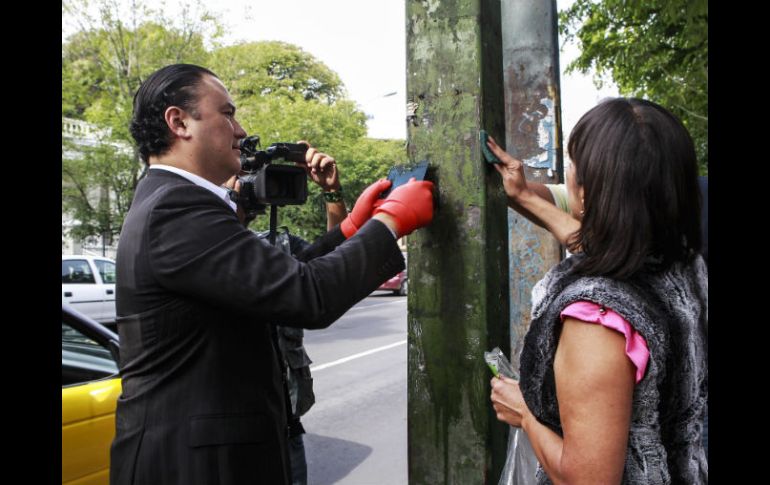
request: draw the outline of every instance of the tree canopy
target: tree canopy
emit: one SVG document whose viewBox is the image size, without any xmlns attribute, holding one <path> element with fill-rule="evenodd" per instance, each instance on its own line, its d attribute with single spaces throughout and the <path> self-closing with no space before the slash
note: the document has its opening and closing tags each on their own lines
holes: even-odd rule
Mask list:
<svg viewBox="0 0 770 485">
<path fill-rule="evenodd" d="M 342 83 L 338 75 L 308 53 L 293 45 L 276 41 L 242 43 L 217 49 L 212 54 L 211 65 L 221 79 L 227 80 L 226 84 L 231 95 L 243 98 L 270 96 L 285 98 L 291 101 L 306 100 L 317 100 L 331 104 L 345 95 Z"/>
<path fill-rule="evenodd" d="M 108 240 L 118 235 L 143 166 L 140 161 L 128 129 L 131 116 L 133 96 L 144 78 L 163 65 L 175 62 L 205 63 L 209 57 L 203 43 L 208 31 L 216 31 L 216 20 L 204 13 L 192 21 L 186 14 L 172 21 L 161 12 L 152 11 L 142 0 L 133 2 L 131 13 L 128 17 L 121 10 L 123 6 L 118 0 L 103 0 L 96 2 L 98 13 L 94 15 L 88 12 L 89 3 L 85 0 L 68 0 L 62 3 L 63 13 L 78 22 L 80 29 L 68 37 L 62 45 L 62 116 L 85 121 L 98 127 L 101 133 L 98 146 L 75 145 L 71 139 L 62 144 L 62 209 L 78 223 L 70 229 L 72 236 L 82 240 L 94 236 L 105 236 Z"/>
<path fill-rule="evenodd" d="M 390 166 L 407 161 L 402 141 L 367 139 L 366 134 L 366 116 L 353 102 L 345 98 L 344 88 L 336 73 L 298 47 L 285 43 L 268 41 L 244 43 L 214 50 L 211 55 L 210 66 L 227 87 L 238 108 L 237 118 L 248 134 L 259 134 L 263 148 L 274 142 L 294 142 L 304 139 L 320 150 L 335 157 L 340 171 L 344 197 L 348 208 L 352 208 L 357 197 L 363 189 L 376 179 L 385 176 Z M 324 234 L 326 225 L 325 205 L 318 187 L 311 183 L 308 187 L 308 202 L 302 206 L 287 206 L 279 210 L 280 224 L 289 227 L 291 232 L 309 240 Z M 254 228 L 262 230 L 268 227 L 268 217 L 260 217 L 253 224 Z"/>
<path fill-rule="evenodd" d="M 161 12 L 152 10 L 141 0 L 134 0 L 130 17 L 124 18 L 120 0 L 102 0 L 98 2 L 99 12 L 95 18 L 87 12 L 88 2 L 84 0 L 65 0 L 62 10 L 78 19 L 81 27 L 62 44 L 62 116 L 80 119 L 111 129 L 112 139 L 132 143 L 127 127 L 131 116 L 133 96 L 144 78 L 162 66 L 177 62 L 206 64 L 209 54 L 204 46 L 205 36 L 217 36 L 218 26 L 216 19 L 206 12 L 199 13 L 200 20 L 192 20 L 186 15 L 173 20 Z"/>
<path fill-rule="evenodd" d="M 210 38 L 221 30 L 213 16 L 202 14 L 201 21 L 175 24 L 159 13 L 146 8 L 129 23 L 120 20 L 118 0 L 103 0 L 101 14 L 62 43 L 62 116 L 88 121 L 105 130 L 103 145 L 95 148 L 63 146 L 62 167 L 63 210 L 80 223 L 71 234 L 82 239 L 103 234 L 118 235 L 143 167 L 135 150 L 121 150 L 116 146 L 134 147 L 128 129 L 131 116 L 133 95 L 145 77 L 164 65 L 181 62 L 203 65 L 215 72 L 225 84 L 238 107 L 237 118 L 248 134 L 259 134 L 264 148 L 272 142 L 305 140 L 338 160 L 346 203 L 351 209 L 360 191 L 377 178 L 385 176 L 390 166 L 407 161 L 403 141 L 366 139 L 366 116 L 355 103 L 346 98 L 344 86 L 336 73 L 299 47 L 286 43 L 269 41 L 220 46 Z M 309 202 L 302 206 L 286 207 L 279 212 L 280 223 L 289 227 L 291 232 L 311 240 L 326 231 L 325 207 L 318 187 L 309 183 Z M 267 216 L 255 221 L 255 228 L 267 228 Z M 63 5 L 74 8 L 84 3 L 80 0 L 71 0 Z"/>
<path fill-rule="evenodd" d="M 707 173 L 708 161 L 708 0 L 647 0 L 643 2 L 632 2 L 625 0 L 576 0 L 571 6 L 560 13 L 560 32 L 570 38 L 577 38 L 581 51 L 580 56 L 568 66 L 568 70 L 595 71 L 597 84 L 601 84 L 603 76 L 610 75 L 623 95 L 641 97 L 658 103 L 670 110 L 681 119 L 693 138 L 702 172 Z"/>
<path fill-rule="evenodd" d="M 137 165 L 132 153 L 105 140 L 96 146 L 76 146 L 70 141 L 63 141 L 62 170 L 62 207 L 78 224 L 70 229 L 72 236 L 80 240 L 103 236 L 108 242 L 118 235 L 127 211 L 132 199 L 137 179 Z M 71 156 L 75 152 L 79 154 L 75 157 Z"/>
</svg>

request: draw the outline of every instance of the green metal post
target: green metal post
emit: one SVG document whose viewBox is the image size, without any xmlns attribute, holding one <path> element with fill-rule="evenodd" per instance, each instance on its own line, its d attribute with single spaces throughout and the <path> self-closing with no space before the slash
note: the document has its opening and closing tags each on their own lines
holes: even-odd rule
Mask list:
<svg viewBox="0 0 770 485">
<path fill-rule="evenodd" d="M 436 209 L 432 225 L 411 235 L 408 242 L 410 291 L 408 298 L 408 402 L 409 484 L 496 484 L 505 458 L 506 426 L 496 420 L 489 400 L 491 375 L 483 359 L 483 352 L 497 346 L 509 352 L 508 265 L 506 203 L 498 174 L 483 161 L 478 134 L 484 128 L 498 140 L 504 140 L 503 89 L 500 2 L 493 0 L 407 0 L 407 94 L 410 105 L 408 120 L 408 151 L 410 162 L 429 161 L 428 177 L 436 183 Z"/>
<path fill-rule="evenodd" d="M 561 149 L 561 133 L 558 41 L 556 0 L 503 0 L 501 5 L 503 30 L 503 58 L 505 85 L 506 141 L 507 151 L 524 162 L 527 180 L 554 185 L 563 179 L 563 163 Z M 519 367 L 518 357 L 531 319 L 531 290 L 535 283 L 561 259 L 562 249 L 554 237 L 547 231 L 531 223 L 512 209 L 508 209 L 509 240 L 510 308 L 512 363 L 517 372 Z"/>
</svg>

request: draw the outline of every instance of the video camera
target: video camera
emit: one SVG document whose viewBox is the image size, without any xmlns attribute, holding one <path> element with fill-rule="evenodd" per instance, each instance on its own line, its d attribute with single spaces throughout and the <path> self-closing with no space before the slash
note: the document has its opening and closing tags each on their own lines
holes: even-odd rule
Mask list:
<svg viewBox="0 0 770 485">
<path fill-rule="evenodd" d="M 283 159 L 290 162 L 306 163 L 305 156 L 308 146 L 304 144 L 285 143 L 281 142 L 272 144 L 265 150 L 259 150 L 260 138 L 257 134 L 243 139 L 240 144 L 241 156 L 241 169 L 248 174 L 238 178 L 241 184 L 240 193 L 235 201 L 240 204 L 247 216 L 264 213 L 266 205 L 276 206 L 304 204 L 307 198 L 307 176 L 305 168 L 294 165 L 271 163 L 275 160 Z"/>
</svg>

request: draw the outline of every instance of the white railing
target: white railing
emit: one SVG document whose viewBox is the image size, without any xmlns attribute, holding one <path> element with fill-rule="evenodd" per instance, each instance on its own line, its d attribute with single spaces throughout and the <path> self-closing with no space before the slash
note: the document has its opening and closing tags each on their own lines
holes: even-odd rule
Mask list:
<svg viewBox="0 0 770 485">
<path fill-rule="evenodd" d="M 91 123 L 81 120 L 62 117 L 62 135 L 75 141 L 77 145 L 94 147 L 100 144 L 108 144 L 129 155 L 132 153 L 132 147 L 124 142 L 116 141 L 107 141 L 112 132 L 111 128 L 101 128 Z M 77 158 L 78 154 L 68 149 L 62 156 L 69 159 Z"/>
<path fill-rule="evenodd" d="M 111 128 L 104 129 L 100 128 L 93 124 L 82 120 L 62 117 L 62 134 L 69 137 L 92 139 L 96 140 L 107 137 L 111 134 Z"/>
</svg>

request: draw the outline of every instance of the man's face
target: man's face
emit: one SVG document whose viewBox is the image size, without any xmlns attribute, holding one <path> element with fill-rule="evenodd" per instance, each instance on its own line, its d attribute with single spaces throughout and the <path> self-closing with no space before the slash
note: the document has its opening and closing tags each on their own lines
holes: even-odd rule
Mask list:
<svg viewBox="0 0 770 485">
<path fill-rule="evenodd" d="M 239 141 L 247 135 L 235 118 L 235 106 L 228 92 L 219 79 L 205 74 L 197 88 L 198 99 L 196 108 L 197 116 L 188 118 L 190 131 L 194 145 L 196 162 L 199 163 L 208 180 L 219 185 L 240 171 L 240 156 Z"/>
</svg>

